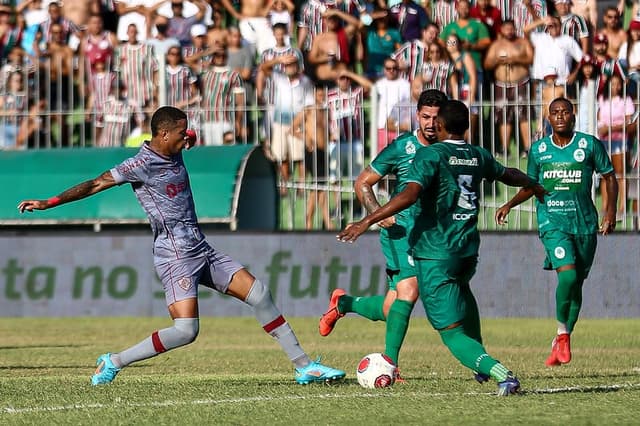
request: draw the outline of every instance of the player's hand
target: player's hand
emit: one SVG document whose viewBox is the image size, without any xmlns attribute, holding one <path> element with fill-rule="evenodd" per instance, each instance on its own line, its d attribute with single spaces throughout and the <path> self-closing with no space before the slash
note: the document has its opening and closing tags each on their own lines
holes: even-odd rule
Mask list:
<svg viewBox="0 0 640 426">
<path fill-rule="evenodd" d="M 396 224 L 395 216 L 391 216 L 382 220 L 377 223 L 378 225 L 379 226 L 383 228 L 388 228 Z"/>
<path fill-rule="evenodd" d="M 340 232 L 337 236 L 338 241 L 343 242 L 353 243 L 357 238 L 369 228 L 368 224 L 364 223 L 364 221 L 357 222 L 348 224 L 344 230 Z"/>
<path fill-rule="evenodd" d="M 18 206 L 18 210 L 22 213 L 26 211 L 32 212 L 34 210 L 44 210 L 48 208 L 48 200 L 25 200 L 20 202 Z"/>
<path fill-rule="evenodd" d="M 508 222 L 507 221 L 506 219 L 510 211 L 510 207 L 509 207 L 505 204 L 498 209 L 495 214 L 495 220 L 497 225 L 504 225 Z"/>
<path fill-rule="evenodd" d="M 612 232 L 615 228 L 616 224 L 615 213 L 611 218 L 609 214 L 605 214 L 605 216 L 603 220 L 599 229 L 599 232 L 603 235 L 607 235 Z"/>
</svg>

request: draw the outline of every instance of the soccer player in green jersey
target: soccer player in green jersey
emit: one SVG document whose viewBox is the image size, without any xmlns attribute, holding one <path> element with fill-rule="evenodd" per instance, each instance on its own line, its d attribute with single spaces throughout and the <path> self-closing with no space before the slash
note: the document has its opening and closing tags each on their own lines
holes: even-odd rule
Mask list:
<svg viewBox="0 0 640 426">
<path fill-rule="evenodd" d="M 531 187 L 534 194 L 541 198 L 546 191 L 518 169 L 503 167 L 486 149 L 465 143 L 464 135 L 469 127 L 469 110 L 461 101 L 449 100 L 440 107 L 436 121 L 437 143 L 419 150 L 416 154 L 403 191 L 393 197 L 388 203 L 360 221 L 349 225 L 338 236 L 339 241 L 352 242 L 372 225 L 418 202 L 414 223 L 409 239 L 410 253 L 416 270 L 420 296 L 430 323 L 439 333 L 443 342 L 462 364 L 488 379 L 490 377 L 498 382 L 498 395 L 507 396 L 518 392 L 520 383 L 510 370 L 488 354 L 482 344 L 478 307 L 469 284 L 476 270 L 480 239 L 477 227 L 480 189 L 483 179 L 500 181 L 511 186 Z"/>
<path fill-rule="evenodd" d="M 544 269 L 556 269 L 558 281 L 556 289 L 556 316 L 558 324 L 557 334 L 552 343 L 552 351 L 545 363 L 549 367 L 565 364 L 571 361 L 570 337 L 578 318 L 582 302 L 582 287 L 592 265 L 596 248 L 598 229 L 604 236 L 615 229 L 618 188 L 614 170 L 603 144 L 594 136 L 579 132 L 574 132 L 575 118 L 573 106 L 567 98 L 556 98 L 549 104 L 549 119 L 552 129 L 552 134 L 535 142 L 530 150 L 527 171 L 529 177 L 544 186 L 550 194 L 536 204 L 539 235 L 546 253 Z M 609 195 L 602 224 L 598 228 L 598 215 L 591 196 L 592 178 L 594 172 L 600 173 Z M 531 197 L 529 189 L 522 189 L 508 202 L 497 210 L 495 218 L 498 224 L 503 224 L 510 210 Z"/>
<path fill-rule="evenodd" d="M 415 270 L 408 254 L 408 236 L 413 224 L 413 209 L 409 208 L 377 223 L 381 227 L 380 240 L 386 263 L 388 290 L 385 296 L 355 297 L 346 294 L 345 290 L 338 288 L 333 291 L 327 312 L 320 318 L 319 329 L 321 335 L 326 336 L 332 331 L 338 319 L 351 311 L 373 321 L 381 320 L 386 321 L 385 354 L 398 366 L 399 352 L 407 331 L 412 310 L 418 296 L 418 287 Z M 406 185 L 406 180 L 414 157 L 418 149 L 436 142 L 435 121 L 439 108 L 447 99 L 446 95 L 439 90 L 431 89 L 422 92 L 418 98 L 416 115 L 419 123 L 418 129 L 402 134 L 381 151 L 368 167 L 359 175 L 355 183 L 355 193 L 370 214 L 380 207 L 373 188 L 383 177 L 391 174 L 395 175 L 397 184 L 394 193 L 400 192 Z"/>
</svg>

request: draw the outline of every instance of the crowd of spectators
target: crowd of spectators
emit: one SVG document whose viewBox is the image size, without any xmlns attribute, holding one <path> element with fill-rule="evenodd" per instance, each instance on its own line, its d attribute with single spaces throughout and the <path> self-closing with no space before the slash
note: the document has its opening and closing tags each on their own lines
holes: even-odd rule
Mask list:
<svg viewBox="0 0 640 426">
<path fill-rule="evenodd" d="M 640 71 L 640 19 L 637 1 L 623 0 L 600 15 L 596 0 L 64 0 L 0 0 L 0 149 L 81 146 L 121 146 L 143 133 L 150 112 L 165 103 L 185 109 L 201 144 L 260 143 L 278 165 L 283 180 L 303 183 L 308 172 L 319 179 L 318 170 L 304 166 L 311 140 L 327 141 L 314 162 L 326 162 L 322 178 L 329 183 L 356 176 L 363 167 L 365 152 L 376 153 L 399 133 L 412 127 L 411 117 L 417 92 L 433 87 L 469 104 L 471 113 L 470 141 L 490 147 L 496 154 L 525 156 L 532 140 L 549 132 L 545 107 L 552 98 L 563 94 L 576 102 L 579 129 L 598 135 L 613 156 L 622 155 L 619 167 L 624 175 L 633 166 L 630 155 L 637 129 L 634 117 Z M 298 115 L 308 116 L 309 108 L 328 114 L 323 137 L 305 135 L 305 125 L 292 129 Z M 323 107 L 313 92 L 322 89 Z M 375 117 L 364 108 L 371 103 Z M 498 124 L 489 130 L 483 122 Z M 487 135 L 497 136 L 489 145 Z"/>
</svg>

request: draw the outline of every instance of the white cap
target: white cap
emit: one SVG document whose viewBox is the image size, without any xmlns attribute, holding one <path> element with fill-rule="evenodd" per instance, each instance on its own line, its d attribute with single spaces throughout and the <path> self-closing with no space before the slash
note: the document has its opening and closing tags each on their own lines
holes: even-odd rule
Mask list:
<svg viewBox="0 0 640 426">
<path fill-rule="evenodd" d="M 191 27 L 190 34 L 193 37 L 202 36 L 207 34 L 207 29 L 205 25 L 201 24 L 196 24 Z"/>
</svg>

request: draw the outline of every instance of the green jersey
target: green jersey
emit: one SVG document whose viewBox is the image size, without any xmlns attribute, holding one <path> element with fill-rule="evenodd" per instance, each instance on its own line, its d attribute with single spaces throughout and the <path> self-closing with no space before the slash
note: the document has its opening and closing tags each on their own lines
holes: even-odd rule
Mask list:
<svg viewBox="0 0 640 426">
<path fill-rule="evenodd" d="M 413 160 L 418 149 L 424 147 L 419 140 L 417 136 L 417 131 L 402 134 L 385 147 L 372 162 L 370 166 L 372 170 L 381 176 L 394 174 L 396 178 L 396 185 L 392 195 L 393 196 L 405 189 L 407 182 L 407 176 L 412 164 Z M 413 210 L 415 205 L 396 214 L 396 220 L 400 219 L 405 224 L 412 223 L 415 213 Z"/>
<path fill-rule="evenodd" d="M 530 149 L 527 171 L 529 177 L 542 185 L 550 194 L 546 196 L 544 204 L 536 201 L 538 226 L 540 234 L 549 230 L 557 230 L 572 234 L 587 234 L 596 233 L 598 229 L 598 214 L 591 195 L 593 173 L 607 174 L 613 171 L 613 167 L 602 143 L 594 136 L 576 131 L 570 142 L 562 147 L 555 145 L 550 135 L 535 142 Z"/>
<path fill-rule="evenodd" d="M 460 141 L 446 140 L 418 150 L 406 182 L 415 182 L 423 187 L 418 204 L 420 210 L 415 220 L 415 224 L 409 240 L 414 258 L 431 259 L 447 259 L 477 256 L 480 242 L 479 233 L 477 227 L 480 189 L 483 178 L 492 181 L 503 175 L 505 169 L 486 149 Z"/>
</svg>

